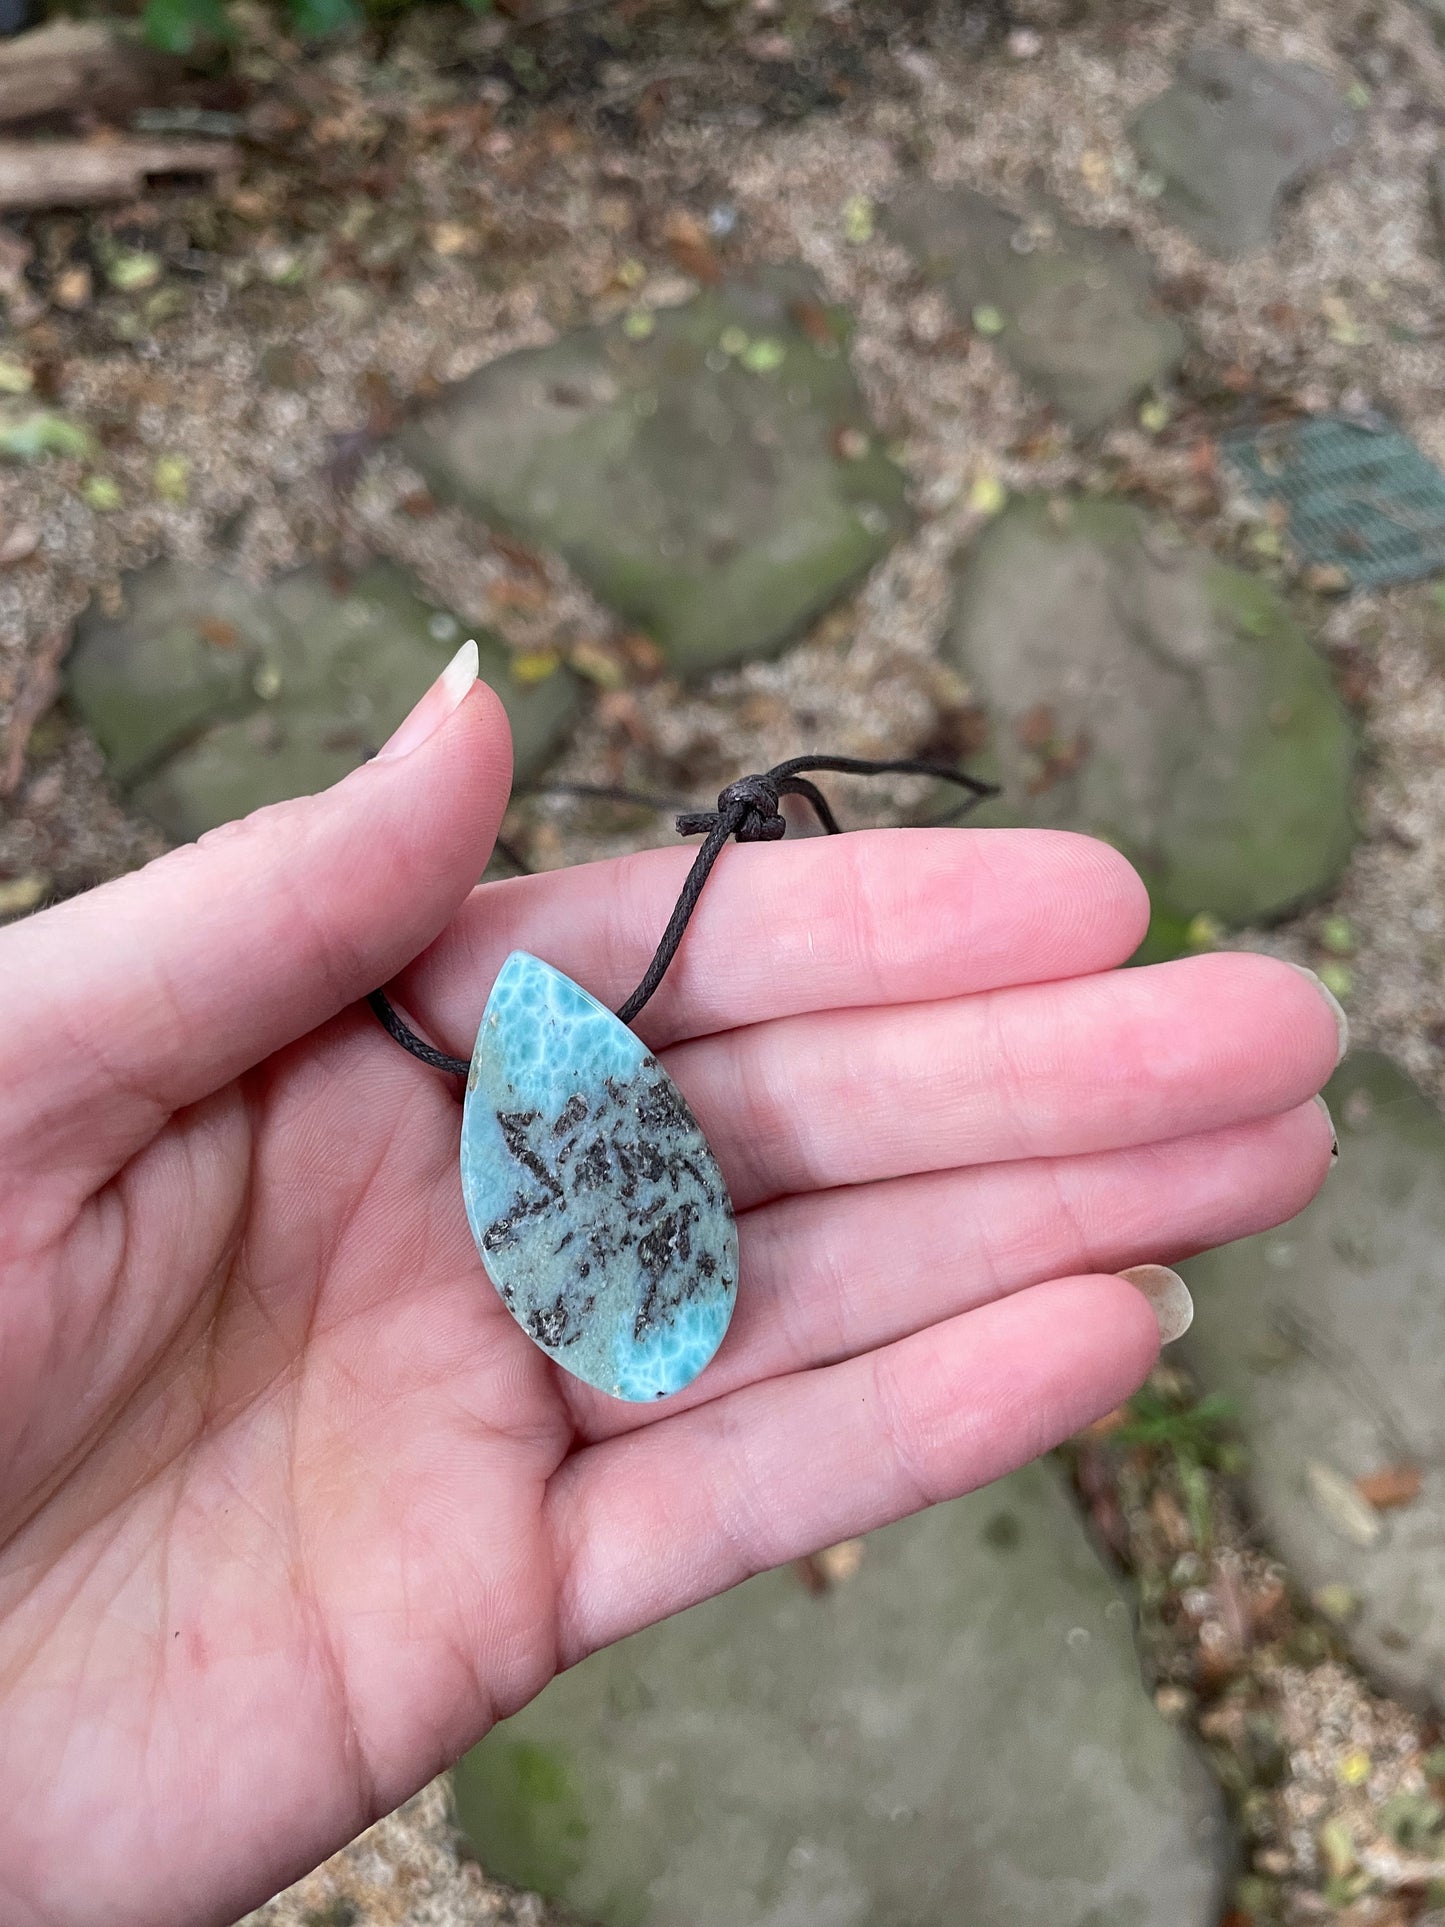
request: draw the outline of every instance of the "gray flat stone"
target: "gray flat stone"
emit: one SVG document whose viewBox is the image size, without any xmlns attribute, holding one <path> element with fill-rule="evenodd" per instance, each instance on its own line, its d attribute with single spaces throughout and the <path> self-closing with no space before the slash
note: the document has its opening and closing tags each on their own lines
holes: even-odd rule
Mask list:
<svg viewBox="0 0 1445 1927">
<path fill-rule="evenodd" d="M 1144 107 L 1130 132 L 1143 163 L 1165 181 L 1162 209 L 1211 251 L 1227 257 L 1267 246 L 1272 238 L 1276 207 L 1281 195 L 1336 156 L 1349 142 L 1354 121 L 1340 92 L 1327 75 L 1301 62 L 1265 60 L 1238 48 L 1196 48 L 1182 62 L 1175 85 Z"/>
<path fill-rule="evenodd" d="M 1347 1635 L 1358 1658 L 1394 1692 L 1445 1710 L 1445 1178 L 1445 1120 L 1395 1065 L 1363 1051 L 1346 1060 L 1326 1092 L 1340 1140 L 1341 1159 L 1317 1199 L 1290 1225 L 1194 1259 L 1185 1268 L 1198 1308 L 1185 1352 L 1206 1385 L 1237 1400 L 1250 1453 L 1249 1483 L 1263 1532 L 1303 1587 L 1345 1586 L 1360 1603 Z M 1398 1465 L 1414 1465 L 1423 1474 L 1420 1495 L 1410 1504 L 1378 1513 L 1349 1503 L 1353 1480 Z"/>
<path fill-rule="evenodd" d="M 994 310 L 998 346 L 1022 378 L 1071 421 L 1087 431 L 1103 426 L 1144 390 L 1170 377 L 1187 345 L 1182 329 L 1158 309 L 1149 262 L 1122 236 L 1070 225 L 1052 210 L 1021 219 L 970 190 L 917 183 L 902 190 L 887 212 L 888 230 L 917 257 L 926 274 L 945 288 L 965 324 L 982 310 Z"/>
<path fill-rule="evenodd" d="M 907 527 L 902 474 L 877 445 L 841 346 L 842 320 L 822 307 L 815 282 L 799 268 L 761 270 L 756 281 L 705 291 L 685 306 L 567 335 L 550 346 L 503 356 L 458 385 L 400 440 L 434 492 L 537 545 L 558 550 L 604 602 L 657 640 L 679 673 L 693 674 L 773 650 L 862 576 Z"/>
<path fill-rule="evenodd" d="M 1267 919 L 1321 892 L 1337 877 L 1351 849 L 1353 733 L 1324 663 L 1269 585 L 1179 542 L 1132 507 L 1114 502 L 1025 499 L 1009 507 L 962 556 L 952 624 L 943 646 L 968 680 L 990 723 L 990 745 L 975 767 L 1003 782 L 1005 793 L 972 820 L 1082 829 L 1105 838 L 1130 855 L 1151 887 L 1161 952 L 1180 945 L 1186 926 L 1202 912 L 1230 925 Z"/>
<path fill-rule="evenodd" d="M 816 1597 L 787 1569 L 764 1576 L 585 1661 L 487 1739 L 458 1769 L 458 1806 L 489 1873 L 535 1887 L 609 1927 L 1119 1927 L 1214 1927 L 1230 1856 L 1215 1786 L 1180 1734 L 1161 1721 L 1140 1682 L 1126 1601 L 1100 1564 L 1051 1470 L 1038 1464 L 989 1489 L 871 1536 L 856 1575 Z"/>
<path fill-rule="evenodd" d="M 113 619 L 89 612 L 78 625 L 66 672 L 70 701 L 96 737 L 121 788 L 172 836 L 183 841 L 271 801 L 324 789 L 377 749 L 469 632 L 480 641 L 482 675 L 501 695 L 511 717 L 518 773 L 527 776 L 539 766 L 578 711 L 579 695 L 572 678 L 561 672 L 528 687 L 513 678 L 502 642 L 425 602 L 410 577 L 392 564 L 377 561 L 341 587 L 321 567 L 308 568 L 260 589 L 226 576 L 162 560 L 126 580 L 124 613 Z"/>
</svg>

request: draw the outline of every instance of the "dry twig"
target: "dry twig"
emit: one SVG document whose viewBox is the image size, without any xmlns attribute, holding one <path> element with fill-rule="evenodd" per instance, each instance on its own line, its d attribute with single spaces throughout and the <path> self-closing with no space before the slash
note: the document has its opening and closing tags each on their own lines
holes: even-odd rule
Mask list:
<svg viewBox="0 0 1445 1927">
<path fill-rule="evenodd" d="M 0 43 L 0 124 L 6 125 L 78 108 L 113 108 L 140 101 L 153 87 L 157 71 L 168 62 L 118 35 L 112 26 L 99 21 L 59 20 Z"/>
<path fill-rule="evenodd" d="M 96 205 L 131 200 L 141 193 L 154 176 L 228 174 L 239 166 L 239 150 L 230 142 L 207 140 L 182 141 L 157 138 L 96 141 L 0 142 L 0 208 L 14 209 Z"/>
<path fill-rule="evenodd" d="M 14 701 L 0 751 L 0 797 L 8 797 L 18 788 L 24 772 L 26 752 L 34 725 L 53 703 L 59 688 L 59 669 L 70 641 L 69 628 L 61 627 L 42 637 L 33 657 L 28 678 Z"/>
</svg>

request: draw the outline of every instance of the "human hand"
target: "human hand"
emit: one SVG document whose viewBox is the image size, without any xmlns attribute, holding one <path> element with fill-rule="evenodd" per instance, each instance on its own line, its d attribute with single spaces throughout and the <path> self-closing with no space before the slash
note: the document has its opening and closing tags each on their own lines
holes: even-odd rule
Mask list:
<svg viewBox="0 0 1445 1927">
<path fill-rule="evenodd" d="M 1043 832 L 886 831 L 725 852 L 664 986 L 639 1022 L 706 1129 L 738 1207 L 742 1279 L 734 1325 L 717 1360 L 687 1392 L 657 1407 L 615 1404 L 562 1374 L 524 1337 L 486 1280 L 465 1222 L 457 1172 L 460 1091 L 397 1050 L 357 999 L 399 971 L 396 1000 L 444 1048 L 466 1056 L 495 969 L 514 946 L 533 950 L 615 1005 L 642 974 L 691 859 L 684 848 L 474 889 L 508 794 L 507 724 L 491 692 L 437 685 L 386 752 L 322 796 L 272 808 L 0 936 L 0 1918 L 9 1927 L 193 1927 L 229 1921 L 361 1830 L 588 1651 L 766 1568 L 1000 1476 L 1121 1401 L 1150 1369 L 1159 1335 L 1147 1303 L 1115 1270 L 1261 1230 L 1300 1209 L 1329 1167 L 1330 1126 L 1311 1098 L 1337 1061 L 1337 1022 L 1316 985 L 1268 958 L 1222 954 L 1118 974 L 1146 923 L 1144 889 L 1122 858 L 1088 839 Z"/>
</svg>

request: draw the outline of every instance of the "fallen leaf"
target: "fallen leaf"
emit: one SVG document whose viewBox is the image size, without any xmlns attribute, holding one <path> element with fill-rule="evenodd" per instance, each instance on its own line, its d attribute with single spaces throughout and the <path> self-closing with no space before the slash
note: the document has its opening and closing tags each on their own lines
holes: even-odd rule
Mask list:
<svg viewBox="0 0 1445 1927">
<path fill-rule="evenodd" d="M 826 308 L 816 301 L 800 300 L 790 306 L 789 315 L 804 337 L 816 347 L 836 347 L 837 337 L 832 321 Z"/>
<path fill-rule="evenodd" d="M 602 689 L 617 690 L 624 687 L 626 678 L 621 666 L 609 651 L 592 642 L 580 641 L 569 652 L 568 660 L 573 670 Z"/>
<path fill-rule="evenodd" d="M 1305 1467 L 1306 1479 L 1318 1511 L 1340 1535 L 1361 1548 L 1369 1548 L 1377 1542 L 1383 1529 L 1377 1512 L 1361 1495 L 1351 1481 L 1333 1467 L 1319 1460 L 1308 1460 Z"/>
<path fill-rule="evenodd" d="M 968 492 L 967 505 L 970 510 L 981 515 L 991 516 L 1000 512 L 1007 502 L 1007 490 L 999 478 L 991 474 L 984 473 L 976 476 Z"/>
<path fill-rule="evenodd" d="M 671 258 L 680 270 L 705 285 L 715 285 L 722 277 L 722 263 L 704 223 L 686 209 L 677 208 L 670 211 L 663 223 L 663 239 Z"/>
<path fill-rule="evenodd" d="M 40 531 L 34 524 L 18 523 L 8 528 L 0 538 L 0 568 L 11 567 L 35 553 L 40 541 Z"/>
<path fill-rule="evenodd" d="M 828 1582 L 816 1555 L 807 1555 L 793 1561 L 794 1573 L 807 1591 L 815 1597 L 827 1591 Z"/>
<path fill-rule="evenodd" d="M 525 685 L 534 685 L 549 678 L 560 667 L 561 659 L 554 650 L 518 651 L 510 657 L 510 668 L 515 679 Z"/>
<path fill-rule="evenodd" d="M 91 508 L 100 513 L 111 513 L 123 507 L 124 496 L 119 484 L 111 477 L 95 473 L 84 480 L 80 491 L 82 498 Z"/>
<path fill-rule="evenodd" d="M 650 680 L 661 676 L 666 668 L 666 656 L 653 639 L 639 631 L 625 633 L 619 640 L 618 646 L 635 675 Z"/>
<path fill-rule="evenodd" d="M 515 567 L 522 569 L 543 582 L 547 580 L 546 562 L 540 553 L 525 543 L 493 529 L 489 534 L 490 546 Z"/>
<path fill-rule="evenodd" d="M 163 499 L 176 504 L 184 504 L 188 498 L 189 488 L 190 462 L 187 457 L 177 454 L 164 454 L 157 459 L 153 472 L 153 481 L 157 493 Z"/>
<path fill-rule="evenodd" d="M 7 917 L 22 915 L 35 908 L 44 897 L 49 887 L 48 879 L 39 873 L 30 873 L 17 878 L 0 881 L 0 916 Z"/>
<path fill-rule="evenodd" d="M 1120 1405 L 1089 1424 L 1084 1430 L 1084 1435 L 1091 1437 L 1105 1437 L 1117 1430 L 1128 1422 L 1130 1417 L 1127 1405 Z"/>
<path fill-rule="evenodd" d="M 1211 480 L 1217 475 L 1219 466 L 1217 442 L 1211 438 L 1203 438 L 1192 445 L 1189 455 L 1189 465 L 1191 473 L 1200 479 Z"/>
<path fill-rule="evenodd" d="M 476 253 L 481 239 L 475 230 L 458 221 L 443 221 L 433 225 L 428 232 L 428 243 L 432 252 L 443 257 L 458 257 Z"/>
<path fill-rule="evenodd" d="M 234 647 L 240 639 L 238 630 L 232 623 L 220 618 L 207 616 L 200 619 L 197 623 L 197 630 L 202 639 L 215 647 L 228 648 Z"/>
<path fill-rule="evenodd" d="M 549 600 L 549 591 L 545 582 L 530 577 L 525 579 L 503 578 L 490 585 L 489 596 L 493 609 L 500 612 L 509 610 L 524 613 L 535 613 L 546 607 Z"/>
<path fill-rule="evenodd" d="M 673 240 L 668 243 L 668 252 L 676 267 L 683 273 L 704 286 L 716 286 L 722 281 L 724 272 L 721 258 L 705 237 L 694 243 Z"/>
<path fill-rule="evenodd" d="M 855 1575 L 861 1566 L 864 1554 L 864 1546 L 861 1539 L 852 1539 L 825 1549 L 815 1555 L 816 1560 L 828 1582 L 833 1585 L 844 1583 Z"/>
<path fill-rule="evenodd" d="M 62 416 L 48 411 L 41 411 L 0 423 L 0 455 L 22 460 L 33 460 L 46 453 L 78 457 L 88 454 L 92 448 L 92 438 L 86 429 Z"/>
<path fill-rule="evenodd" d="M 786 351 L 782 343 L 772 338 L 762 338 L 750 342 L 739 358 L 741 366 L 751 373 L 758 375 L 772 374 L 786 361 Z"/>
<path fill-rule="evenodd" d="M 64 308 L 67 314 L 76 314 L 91 301 L 92 289 L 91 271 L 84 263 L 74 268 L 64 268 L 56 278 L 50 290 L 50 298 L 58 308 Z"/>
<path fill-rule="evenodd" d="M 1217 948 L 1224 938 L 1224 929 L 1218 919 L 1209 912 L 1199 912 L 1191 918 L 1186 929 L 1185 940 L 1191 950 L 1205 951 Z"/>
<path fill-rule="evenodd" d="M 1317 1610 L 1333 1624 L 1341 1626 L 1348 1624 L 1359 1613 L 1360 1601 L 1358 1594 L 1341 1582 L 1331 1582 L 1319 1588 L 1312 1596 L 1312 1602 Z"/>
<path fill-rule="evenodd" d="M 1356 947 L 1356 940 L 1353 925 L 1347 917 L 1337 914 L 1325 918 L 1320 927 L 1320 944 L 1332 956 L 1347 957 L 1353 954 Z"/>
<path fill-rule="evenodd" d="M 1163 399 L 1156 398 L 1145 402 L 1139 407 L 1138 418 L 1141 426 L 1150 434 L 1160 434 L 1168 424 L 1171 417 L 1171 412 L 1167 403 Z"/>
<path fill-rule="evenodd" d="M 1411 1464 L 1401 1463 L 1382 1467 L 1355 1480 L 1355 1489 L 1363 1500 L 1377 1511 L 1395 1509 L 1411 1505 L 1419 1495 L 1422 1487 L 1422 1475 L 1418 1468 Z"/>
<path fill-rule="evenodd" d="M 160 279 L 164 265 L 159 255 L 143 250 L 121 250 L 112 256 L 106 264 L 105 272 L 110 285 L 119 292 L 139 292 L 153 287 Z"/>
<path fill-rule="evenodd" d="M 1082 154 L 1078 164 L 1080 173 L 1091 188 L 1097 191 L 1104 191 L 1113 181 L 1113 169 L 1108 155 L 1098 150 L 1089 149 Z"/>
<path fill-rule="evenodd" d="M 689 210 L 679 206 L 668 210 L 662 221 L 662 235 L 665 243 L 692 246 L 704 244 L 708 239 L 708 231 L 705 222 Z"/>
<path fill-rule="evenodd" d="M 70 642 L 69 627 L 60 627 L 42 637 L 31 658 L 27 680 L 11 703 L 9 721 L 0 740 L 0 797 L 12 795 L 23 777 L 27 749 L 33 727 L 54 701 L 59 685 L 59 665 Z"/>
<path fill-rule="evenodd" d="M 843 210 L 843 230 L 845 238 L 850 244 L 861 245 L 871 240 L 875 231 L 875 216 L 872 202 L 866 195 L 854 194 L 846 203 Z"/>
<path fill-rule="evenodd" d="M 1022 715 L 1016 725 L 1016 738 L 1020 746 L 1028 750 L 1040 751 L 1048 747 L 1056 736 L 1056 722 L 1051 708 L 1045 704 L 1037 704 Z"/>
<path fill-rule="evenodd" d="M 1337 1816 L 1327 1821 L 1321 1829 L 1318 1838 L 1321 1855 L 1331 1875 L 1337 1879 L 1342 1879 L 1350 1873 L 1356 1862 L 1355 1846 L 1348 1824 Z"/>
<path fill-rule="evenodd" d="M 1320 300 L 1320 310 L 1326 321 L 1326 332 L 1329 339 L 1336 344 L 1351 347 L 1364 345 L 1369 339 L 1368 333 L 1356 319 L 1348 303 L 1341 296 L 1327 295 Z"/>
</svg>

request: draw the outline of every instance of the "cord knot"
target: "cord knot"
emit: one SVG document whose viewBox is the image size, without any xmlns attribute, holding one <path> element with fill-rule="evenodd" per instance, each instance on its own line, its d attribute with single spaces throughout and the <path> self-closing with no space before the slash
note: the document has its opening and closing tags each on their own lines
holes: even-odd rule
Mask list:
<svg viewBox="0 0 1445 1927">
<path fill-rule="evenodd" d="M 718 796 L 716 810 L 685 813 L 676 818 L 676 828 L 681 835 L 707 834 L 722 824 L 727 824 L 727 835 L 741 842 L 763 842 L 777 840 L 786 835 L 787 825 L 779 807 L 780 793 L 778 784 L 770 775 L 759 773 L 744 777 L 724 788 Z"/>
<path fill-rule="evenodd" d="M 788 827 L 779 800 L 789 795 L 807 803 L 825 834 L 839 834 L 841 827 L 824 795 L 804 772 L 828 772 L 856 776 L 891 774 L 923 776 L 952 783 L 968 793 L 964 809 L 981 799 L 998 793 L 995 787 L 959 771 L 917 758 L 879 760 L 816 754 L 796 757 L 730 784 L 718 796 L 716 809 L 679 814 L 675 819 L 676 831 L 682 836 L 703 835 L 706 841 L 696 854 L 684 886 L 642 981 L 615 1013 L 629 1026 L 656 991 L 675 955 L 713 867 L 727 842 L 771 842 L 785 837 Z M 380 991 L 370 997 L 371 1008 L 391 1035 L 415 1056 L 438 1069 L 466 1076 L 469 1064 L 438 1051 L 412 1032 Z M 961 809 L 938 821 L 955 820 Z M 583 787 L 574 793 L 600 795 Z"/>
</svg>

